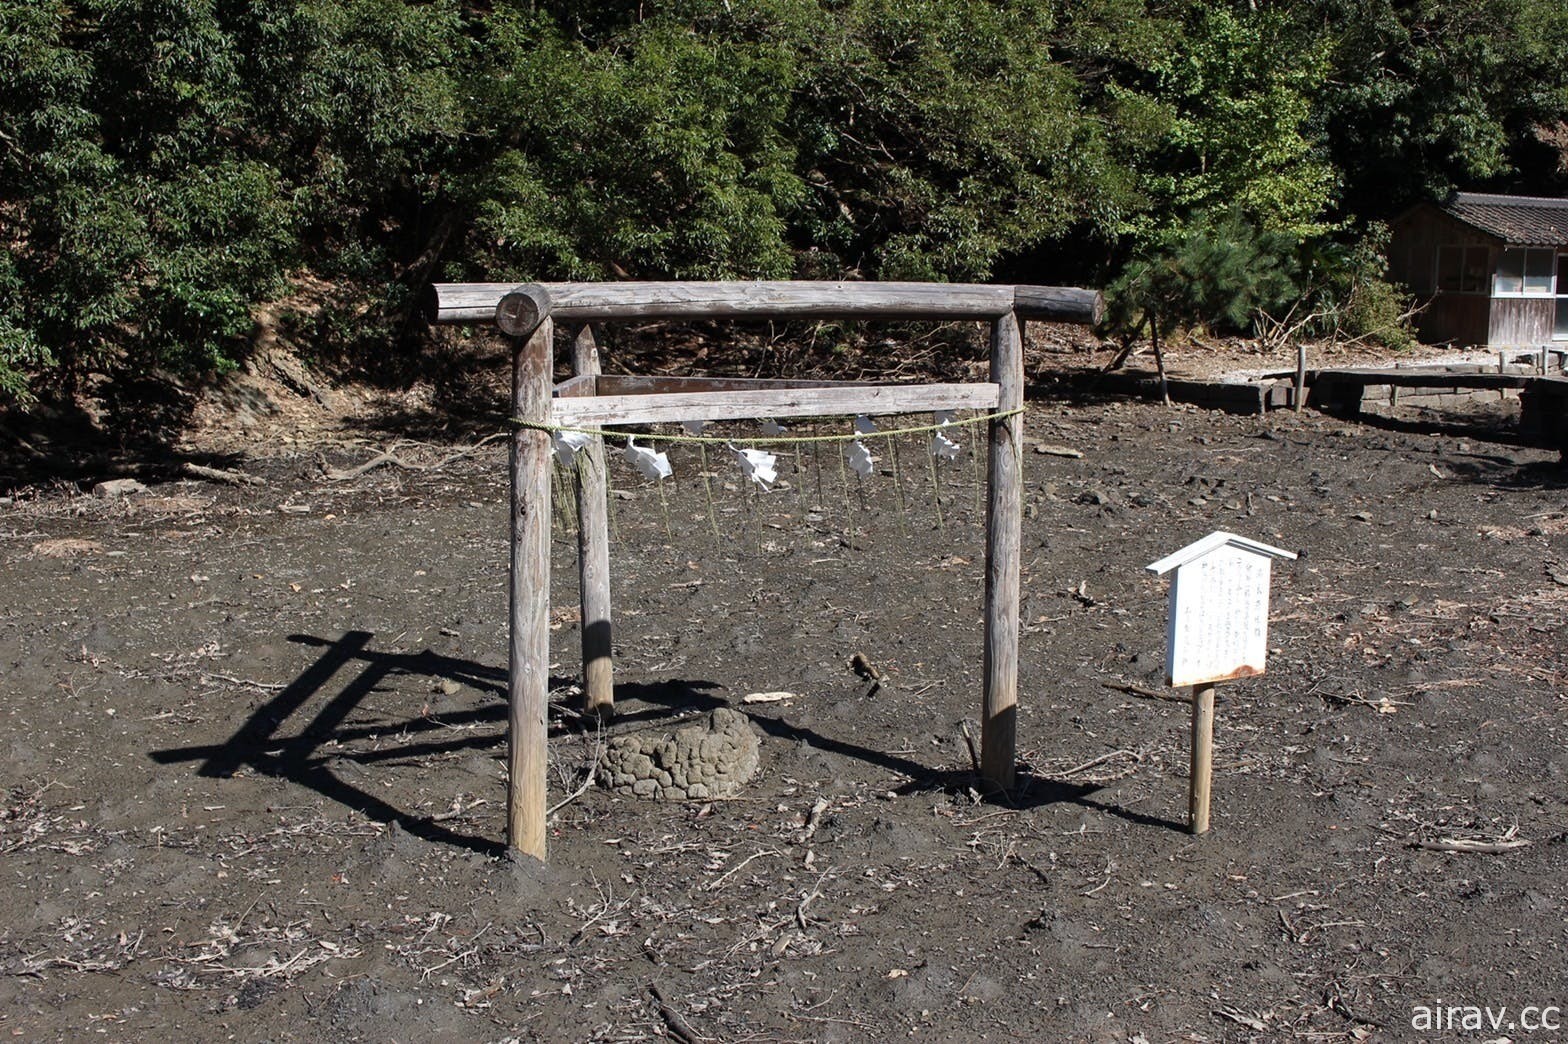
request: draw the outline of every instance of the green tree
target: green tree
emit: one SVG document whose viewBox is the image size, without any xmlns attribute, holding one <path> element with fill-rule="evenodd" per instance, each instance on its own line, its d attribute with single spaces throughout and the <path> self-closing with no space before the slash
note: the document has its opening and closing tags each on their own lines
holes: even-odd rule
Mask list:
<svg viewBox="0 0 1568 1044">
<path fill-rule="evenodd" d="M 1168 321 L 1225 323 L 1259 305 L 1246 284 L 1177 289 L 1170 283 L 1206 242 L 1275 256 L 1268 235 L 1291 239 L 1298 269 L 1361 249 L 1367 225 L 1415 199 L 1457 184 L 1544 190 L 1558 183 L 1568 112 L 1568 9 L 1554 0 L 1316 0 L 1288 5 L 1186 0 L 611 0 L 602 3 L 432 0 L 0 0 L 0 394 L 15 397 L 102 371 L 221 369 L 243 352 L 259 306 L 327 282 L 332 303 L 305 332 L 319 344 L 414 340 L 413 292 L 430 278 L 822 277 L 989 279 L 1000 271 L 1031 279 L 1042 258 L 1084 280 L 1131 257 L 1125 289 Z M 1299 276 L 1305 285 L 1373 301 L 1377 280 Z"/>
<path fill-rule="evenodd" d="M 242 127 L 230 45 L 209 4 L 169 2 L 7 3 L 0 5 L 0 113 L 17 133 L 0 142 L 0 167 L 5 174 L 0 205 L 8 229 L 3 324 L 13 335 L 0 357 L 15 388 L 23 367 L 57 359 L 67 377 L 107 364 L 126 351 L 153 365 L 208 364 L 222 357 L 220 342 L 245 330 L 250 300 L 273 289 L 291 238 L 289 206 L 274 171 L 228 145 Z"/>
<path fill-rule="evenodd" d="M 473 216 L 475 235 L 468 260 L 517 276 L 560 278 L 782 276 L 793 266 L 785 238 L 786 216 L 802 194 L 791 151 L 780 130 L 794 76 L 791 54 L 765 37 L 744 37 L 734 28 L 665 15 L 611 28 L 603 39 L 569 39 L 549 14 L 509 9 L 492 14 L 483 27 L 486 61 L 468 82 L 476 103 L 471 119 L 475 131 L 494 151 L 454 188 Z"/>
<path fill-rule="evenodd" d="M 1051 3 L 926 0 L 920 2 L 777 0 L 744 5 L 692 0 L 643 9 L 631 5 L 499 10 L 484 23 L 486 64 L 477 70 L 473 91 L 481 136 L 502 145 L 465 183 L 476 231 L 472 256 L 516 274 L 812 275 L 905 278 L 983 278 L 1001 258 L 1062 234 L 1076 223 L 1109 228 L 1137 206 L 1132 176 L 1108 144 L 1104 120 L 1083 106 L 1074 72 L 1050 54 L 1059 31 Z"/>
<path fill-rule="evenodd" d="M 1239 207 L 1223 211 L 1203 211 L 1152 238 L 1107 288 L 1107 325 L 1128 341 L 1146 334 L 1151 338 L 1163 391 L 1165 379 L 1163 343 L 1178 330 L 1206 326 L 1234 330 L 1249 330 L 1257 313 L 1286 305 L 1300 293 L 1299 240 L 1287 233 L 1260 229 Z"/>
<path fill-rule="evenodd" d="M 799 244 L 817 251 L 834 267 L 887 278 L 987 278 L 999 259 L 1057 237 L 1074 227 L 1115 228 L 1138 203 L 1132 177 L 1110 145 L 1105 121 L 1085 104 L 1074 69 L 1052 57 L 1052 44 L 1073 32 L 1056 17 L 1056 4 L 1025 2 L 1002 4 L 971 0 L 927 0 L 921 3 L 856 0 L 822 10 L 829 22 L 803 44 L 807 67 L 791 116 L 791 138 L 801 145 L 801 167 L 812 190 Z"/>
<path fill-rule="evenodd" d="M 1418 200 L 1444 196 L 1451 189 L 1489 186 L 1540 193 L 1552 189 L 1557 154 L 1540 144 L 1540 136 L 1568 114 L 1568 7 L 1554 0 L 1315 0 L 1290 7 L 1302 31 L 1328 42 L 1331 71 L 1315 106 L 1313 121 L 1345 183 L 1344 201 L 1348 212 L 1367 219 L 1388 218 Z"/>
<path fill-rule="evenodd" d="M 52 369 L 69 385 L 86 372 L 121 367 L 199 372 L 228 364 L 250 331 L 254 306 L 281 291 L 287 273 L 305 264 L 341 270 L 335 259 L 376 249 L 403 227 L 409 202 L 430 194 L 423 179 L 438 177 L 439 144 L 462 129 L 449 81 L 464 38 L 455 4 L 362 0 L 221 5 L 208 0 L 0 0 L 0 199 L 6 246 L 0 257 L 0 385 L 17 395 Z"/>
<path fill-rule="evenodd" d="M 1337 172 L 1325 161 L 1308 129 L 1314 98 L 1328 71 L 1325 45 L 1293 33 L 1284 17 L 1271 9 L 1242 11 L 1204 4 L 1192 13 L 1184 48 L 1170 50 L 1154 67 L 1160 98 L 1175 108 L 1163 171 L 1153 178 L 1155 194 L 1179 213 L 1224 206 L 1236 207 L 1263 227 L 1305 236 L 1326 231 L 1324 217 L 1337 189 Z"/>
</svg>

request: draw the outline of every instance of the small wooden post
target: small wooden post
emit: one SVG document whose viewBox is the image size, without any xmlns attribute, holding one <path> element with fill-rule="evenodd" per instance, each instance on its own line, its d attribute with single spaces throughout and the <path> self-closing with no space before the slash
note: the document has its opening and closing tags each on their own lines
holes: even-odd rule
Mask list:
<svg viewBox="0 0 1568 1044">
<path fill-rule="evenodd" d="M 1215 684 L 1209 683 L 1192 687 L 1191 758 L 1189 801 L 1189 829 L 1192 834 L 1200 835 L 1209 831 L 1211 786 L 1213 755 L 1213 736 Z"/>
<path fill-rule="evenodd" d="M 1022 505 L 1022 449 L 1023 415 L 1019 414 L 990 421 L 985 592 L 984 677 L 981 741 L 981 775 L 987 784 L 1004 792 L 1012 789 L 1015 777 Z M 1018 409 L 1023 406 L 1024 378 L 1021 327 L 1016 315 L 1009 313 L 992 322 L 990 376 L 999 389 L 998 413 Z"/>
<path fill-rule="evenodd" d="M 1305 344 L 1298 344 L 1296 370 L 1294 385 L 1294 411 L 1299 412 L 1303 409 L 1305 396 L 1305 383 L 1307 350 Z"/>
<path fill-rule="evenodd" d="M 596 435 L 582 451 L 577 471 L 579 562 L 584 711 L 602 719 L 612 716 L 614 703 L 610 588 L 606 458 L 603 438 Z M 595 336 L 591 325 L 582 326 L 573 341 L 573 373 L 578 376 L 598 376 L 601 370 Z"/>
<path fill-rule="evenodd" d="M 509 658 L 508 843 L 511 848 L 542 861 L 546 856 L 548 676 L 549 672 L 550 498 L 551 438 L 544 430 L 516 427 L 513 434 L 511 456 L 511 525 Z M 513 420 L 535 423 L 549 422 L 553 371 L 553 322 L 546 316 L 513 351 Z"/>
</svg>

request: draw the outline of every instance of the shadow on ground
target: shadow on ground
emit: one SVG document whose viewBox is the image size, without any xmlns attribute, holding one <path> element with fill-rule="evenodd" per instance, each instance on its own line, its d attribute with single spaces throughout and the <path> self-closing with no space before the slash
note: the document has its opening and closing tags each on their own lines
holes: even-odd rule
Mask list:
<svg viewBox="0 0 1568 1044">
<path fill-rule="evenodd" d="M 502 843 L 457 832 L 433 816 L 408 811 L 333 772 L 335 761 L 368 765 L 495 748 L 506 742 L 504 731 L 466 732 L 458 739 L 441 738 L 455 728 L 479 724 L 506 724 L 506 670 L 429 651 L 406 653 L 375 651 L 370 631 L 348 631 L 335 641 L 308 635 L 291 635 L 289 641 L 322 649 L 318 659 L 252 712 L 223 743 L 151 751 L 148 756 L 161 765 L 199 762 L 199 775 L 225 779 L 244 769 L 294 782 L 384 824 L 394 824 L 424 840 L 495 856 L 505 852 Z M 912 760 L 790 724 L 786 719 L 752 713 L 751 721 L 769 736 L 872 765 L 909 779 L 896 793 L 981 794 L 981 784 L 974 772 L 932 769 Z M 449 681 L 491 694 L 495 702 L 479 708 L 373 725 L 351 725 L 349 719 L 386 680 L 400 676 Z M 729 706 L 713 682 L 674 679 L 617 685 L 616 733 Z M 983 801 L 1016 810 L 1069 802 L 1143 825 L 1181 830 L 1183 825 L 1094 800 L 1099 787 L 1050 779 L 1023 771 L 1012 793 L 991 792 Z M 550 736 L 556 737 L 594 727 L 590 720 L 558 700 L 550 705 Z M 551 677 L 551 691 L 569 690 L 572 679 Z M 316 701 L 345 672 L 340 688 L 322 704 Z M 354 749 L 350 744 L 380 738 L 378 749 Z"/>
</svg>

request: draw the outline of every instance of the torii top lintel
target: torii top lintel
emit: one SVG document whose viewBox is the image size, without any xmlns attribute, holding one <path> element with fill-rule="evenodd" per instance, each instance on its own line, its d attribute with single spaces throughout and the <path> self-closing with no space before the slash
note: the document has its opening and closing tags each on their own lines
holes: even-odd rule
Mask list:
<svg viewBox="0 0 1568 1044">
<path fill-rule="evenodd" d="M 564 322 L 637 319 L 713 318 L 752 319 L 820 318 L 993 320 L 1011 312 L 1020 318 L 1083 324 L 1096 324 L 1103 315 L 1103 297 L 1098 290 L 1069 287 L 940 283 L 823 281 L 727 281 L 715 282 L 500 283 L 432 284 L 427 294 L 425 313 L 432 322 L 445 324 L 486 323 L 502 319 L 497 310 L 505 296 L 525 292 L 553 318 Z"/>
</svg>

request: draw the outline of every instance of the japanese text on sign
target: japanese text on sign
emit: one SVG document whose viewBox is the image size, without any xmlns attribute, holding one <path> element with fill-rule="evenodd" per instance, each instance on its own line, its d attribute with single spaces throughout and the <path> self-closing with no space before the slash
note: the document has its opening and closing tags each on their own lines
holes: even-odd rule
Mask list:
<svg viewBox="0 0 1568 1044">
<path fill-rule="evenodd" d="M 1223 547 L 1178 568 L 1171 592 L 1170 633 L 1170 685 L 1188 686 L 1264 673 L 1266 654 L 1270 559 L 1232 547 Z"/>
</svg>

